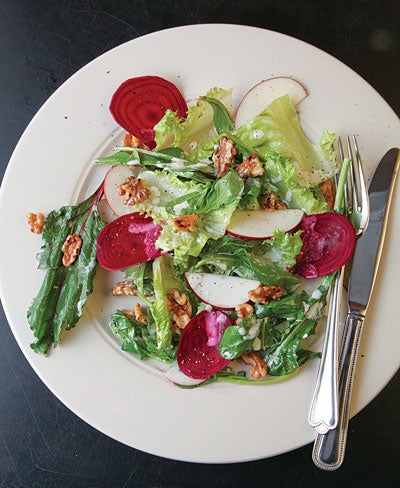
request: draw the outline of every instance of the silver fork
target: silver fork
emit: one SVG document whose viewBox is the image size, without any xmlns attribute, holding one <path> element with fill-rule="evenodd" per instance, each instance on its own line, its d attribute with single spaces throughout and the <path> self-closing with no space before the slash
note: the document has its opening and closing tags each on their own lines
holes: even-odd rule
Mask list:
<svg viewBox="0 0 400 488">
<path fill-rule="evenodd" d="M 343 266 L 336 274 L 332 282 L 325 338 L 321 360 L 309 414 L 309 422 L 319 434 L 324 434 L 337 426 L 338 418 L 338 339 L 339 315 L 345 267 Z M 346 136 L 347 156 L 350 160 L 350 166 L 344 194 L 344 213 L 352 222 L 356 230 L 357 238 L 363 233 L 368 223 L 369 203 L 366 184 L 359 150 L 356 137 Z M 339 159 L 343 162 L 345 158 L 342 142 L 339 137 L 338 142 Z"/>
</svg>

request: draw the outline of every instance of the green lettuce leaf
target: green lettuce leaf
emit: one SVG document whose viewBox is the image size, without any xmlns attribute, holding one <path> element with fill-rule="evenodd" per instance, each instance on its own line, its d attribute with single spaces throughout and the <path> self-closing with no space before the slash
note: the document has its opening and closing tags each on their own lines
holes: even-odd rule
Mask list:
<svg viewBox="0 0 400 488">
<path fill-rule="evenodd" d="M 175 113 L 168 110 L 160 121 L 154 126 L 157 150 L 167 147 L 172 146 L 181 148 L 189 159 L 200 161 L 205 158 L 208 158 L 212 152 L 214 144 L 218 137 L 214 127 L 214 113 L 212 108 L 206 100 L 199 98 L 196 104 L 189 106 L 188 111 L 188 116 L 184 119 L 180 119 Z M 232 91 L 218 88 L 214 88 L 206 94 L 206 98 L 212 98 L 224 104 L 227 108 L 228 112 L 232 112 Z"/>
<path fill-rule="evenodd" d="M 172 317 L 168 308 L 166 296 L 172 289 L 176 289 L 181 293 L 189 293 L 188 287 L 185 280 L 179 273 L 173 262 L 172 255 L 165 255 L 158 258 L 153 261 L 153 274 L 154 300 L 149 309 L 149 314 L 151 318 L 148 325 L 149 329 L 154 329 L 156 340 L 157 349 L 161 351 L 170 351 L 172 347 L 172 340 L 171 323 Z"/>
<path fill-rule="evenodd" d="M 304 210 L 307 214 L 320 213 L 324 212 L 328 210 L 327 204 L 325 200 L 318 189 L 314 189 L 302 186 L 297 180 L 294 166 L 285 158 L 271 152 L 265 154 L 264 160 L 265 172 L 261 179 L 263 186 L 267 192 L 274 192 L 287 204 L 289 208 L 295 208 Z"/>
<path fill-rule="evenodd" d="M 300 253 L 303 243 L 301 236 L 301 230 L 293 234 L 282 232 L 276 229 L 274 233 L 274 238 L 264 241 L 263 247 L 266 251 L 266 256 L 278 264 L 285 269 L 289 269 L 296 264 L 296 256 Z"/>
<path fill-rule="evenodd" d="M 262 154 L 273 152 L 284 158 L 288 159 L 294 166 L 299 180 L 303 186 L 315 186 L 334 175 L 337 171 L 334 152 L 332 146 L 335 135 L 328 131 L 324 131 L 321 141 L 317 144 L 312 144 L 305 135 L 300 124 L 299 116 L 291 102 L 289 96 L 283 96 L 273 101 L 266 109 L 253 119 L 240 127 L 237 132 L 237 136 L 246 144 L 256 148 Z"/>
<path fill-rule="evenodd" d="M 188 256 L 198 256 L 208 239 L 218 239 L 223 236 L 233 213 L 237 206 L 243 189 L 243 181 L 233 170 L 218 180 L 212 180 L 202 183 L 181 180 L 176 176 L 165 171 L 152 171 L 146 170 L 141 172 L 140 176 L 152 192 L 150 198 L 131 207 L 133 212 L 144 213 L 151 216 L 155 222 L 160 223 L 163 229 L 156 243 L 159 248 L 167 251 L 174 250 L 174 256 L 178 262 Z M 174 218 L 183 213 L 199 213 L 196 223 L 196 229 L 192 232 L 178 230 L 173 223 Z"/>
</svg>

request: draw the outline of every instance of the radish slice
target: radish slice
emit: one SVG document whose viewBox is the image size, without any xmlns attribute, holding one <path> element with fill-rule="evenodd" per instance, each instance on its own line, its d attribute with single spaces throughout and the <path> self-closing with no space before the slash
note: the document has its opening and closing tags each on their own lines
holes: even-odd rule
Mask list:
<svg viewBox="0 0 400 488">
<path fill-rule="evenodd" d="M 106 174 L 104 182 L 104 193 L 109 205 L 114 213 L 118 216 L 131 213 L 131 206 L 123 203 L 123 198 L 119 195 L 118 188 L 126 179 L 132 176 L 137 176 L 138 172 L 138 167 L 126 165 L 115 165 L 110 168 Z"/>
<path fill-rule="evenodd" d="M 276 210 L 272 213 L 265 210 L 236 210 L 233 214 L 226 231 L 230 235 L 251 240 L 266 239 L 273 237 L 276 228 L 283 232 L 288 232 L 297 228 L 303 217 L 304 211 L 296 209 L 288 209 L 284 210 Z"/>
<path fill-rule="evenodd" d="M 278 76 L 260 82 L 251 88 L 244 96 L 238 107 L 235 117 L 235 127 L 237 128 L 252 119 L 266 108 L 272 102 L 277 98 L 288 95 L 294 106 L 302 101 L 307 95 L 307 90 L 302 84 L 293 78 L 285 76 Z"/>
<path fill-rule="evenodd" d="M 122 83 L 115 92 L 112 97 L 110 104 L 110 112 L 117 123 L 126 130 L 138 138 L 151 149 L 155 147 L 153 126 L 158 123 L 168 109 L 177 112 L 178 117 L 185 117 L 188 109 L 186 102 L 179 90 L 174 84 L 163 78 L 156 76 L 142 76 L 129 79 Z"/>
<path fill-rule="evenodd" d="M 163 254 L 163 252 L 155 247 L 155 243 L 161 233 L 162 227 L 159 225 L 155 225 L 150 217 L 145 217 L 137 213 L 131 213 L 120 217 L 107 224 L 100 232 L 97 239 L 97 245 L 96 250 L 98 262 L 102 268 L 109 270 L 121 270 L 140 263 L 146 262 Z"/>
<path fill-rule="evenodd" d="M 354 228 L 350 221 L 341 214 L 334 212 L 327 212 L 325 213 L 309 215 L 303 218 L 301 223 L 303 246 L 297 258 L 297 262 L 294 267 L 293 271 L 305 278 L 313 278 L 328 275 L 342 267 L 349 259 L 353 253 L 356 241 L 356 236 Z"/>
<path fill-rule="evenodd" d="M 166 379 L 167 379 L 175 384 L 185 386 L 196 386 L 200 384 L 205 380 L 201 379 L 195 379 L 188 376 L 183 373 L 179 368 L 178 364 L 176 363 L 167 371 L 166 371 L 164 375 Z"/>
<path fill-rule="evenodd" d="M 98 206 L 98 212 L 100 217 L 104 222 L 108 223 L 117 218 L 118 217 L 113 211 L 108 202 L 106 198 L 103 198 L 99 201 Z"/>
<path fill-rule="evenodd" d="M 200 273 L 186 272 L 185 277 L 188 284 L 197 297 L 205 303 L 209 304 L 218 309 L 233 309 L 239 304 L 249 302 L 248 292 L 260 286 L 260 282 L 254 280 L 231 276 L 220 275 L 209 273 Z"/>
<path fill-rule="evenodd" d="M 178 345 L 177 358 L 178 365 L 183 374 L 191 378 L 206 380 L 229 364 L 230 360 L 225 359 L 219 354 L 218 345 L 224 331 L 231 323 L 229 317 L 222 312 L 204 310 L 191 319 L 190 321 L 182 331 Z"/>
</svg>

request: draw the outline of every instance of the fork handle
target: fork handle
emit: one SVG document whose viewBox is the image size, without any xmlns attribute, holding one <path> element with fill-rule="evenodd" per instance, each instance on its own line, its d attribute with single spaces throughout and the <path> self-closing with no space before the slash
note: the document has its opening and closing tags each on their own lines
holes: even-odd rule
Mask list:
<svg viewBox="0 0 400 488">
<path fill-rule="evenodd" d="M 351 396 L 355 369 L 364 320 L 364 317 L 349 313 L 347 317 L 345 326 L 341 352 L 339 360 L 339 387 L 338 410 L 338 422 L 336 427 L 324 434 L 319 434 L 315 440 L 312 457 L 314 464 L 318 467 L 325 470 L 335 470 L 340 467 L 344 459 L 348 427 Z"/>
<path fill-rule="evenodd" d="M 344 266 L 335 277 L 332 285 L 324 344 L 315 387 L 309 414 L 309 422 L 315 429 L 318 433 L 322 434 L 336 427 L 338 418 L 338 394 L 337 387 L 338 381 L 337 376 L 338 367 L 337 365 L 338 341 L 339 305 L 341 301 L 341 296 L 344 270 Z"/>
</svg>

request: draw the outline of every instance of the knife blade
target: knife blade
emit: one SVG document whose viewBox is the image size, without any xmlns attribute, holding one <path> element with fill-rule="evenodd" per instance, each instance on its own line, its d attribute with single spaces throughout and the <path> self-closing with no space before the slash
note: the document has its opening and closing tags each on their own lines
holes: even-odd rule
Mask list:
<svg viewBox="0 0 400 488">
<path fill-rule="evenodd" d="M 339 360 L 338 397 L 338 422 L 336 427 L 324 434 L 317 435 L 314 445 L 312 458 L 316 466 L 325 470 L 334 470 L 339 468 L 343 462 L 344 458 L 347 436 L 352 386 L 358 352 L 365 316 L 370 300 L 380 261 L 395 182 L 399 170 L 400 158 L 399 148 L 392 148 L 384 156 L 375 170 L 369 189 L 370 213 L 368 227 L 362 236 L 358 239 L 353 257 L 352 267 L 349 279 L 348 290 L 348 310 Z"/>
<path fill-rule="evenodd" d="M 365 316 L 375 280 L 380 260 L 387 223 L 389 210 L 395 182 L 399 167 L 399 148 L 392 148 L 384 156 L 376 169 L 369 188 L 370 213 L 368 227 L 357 243 L 353 258 L 352 270 L 349 279 L 348 294 L 349 311 Z"/>
</svg>

